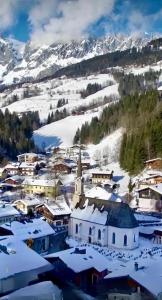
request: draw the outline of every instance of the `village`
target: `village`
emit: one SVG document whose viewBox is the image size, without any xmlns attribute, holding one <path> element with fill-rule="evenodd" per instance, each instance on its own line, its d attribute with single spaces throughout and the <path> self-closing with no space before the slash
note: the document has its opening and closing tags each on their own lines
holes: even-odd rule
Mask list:
<svg viewBox="0 0 162 300">
<path fill-rule="evenodd" d="M 46 153 L 25 153 L 17 156 L 17 162 L 8 162 L 0 170 L 0 251 L 1 261 L 0 282 L 0 293 L 1 299 L 21 299 L 22 295 L 33 297 L 40 293 L 48 299 L 107 299 L 161 299 L 162 295 L 161 263 L 162 257 L 162 158 L 154 158 L 145 162 L 142 173 L 135 177 L 130 177 L 109 165 L 104 152 L 103 158 L 97 154 L 92 157 L 86 145 L 75 145 L 67 148 L 54 147 Z M 152 276 L 155 272 L 156 276 Z"/>
</svg>

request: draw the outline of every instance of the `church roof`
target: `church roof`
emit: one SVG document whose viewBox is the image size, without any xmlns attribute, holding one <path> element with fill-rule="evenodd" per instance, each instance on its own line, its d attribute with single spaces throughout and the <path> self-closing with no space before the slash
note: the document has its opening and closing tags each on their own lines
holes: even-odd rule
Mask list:
<svg viewBox="0 0 162 300">
<path fill-rule="evenodd" d="M 72 213 L 71 217 L 87 221 L 104 225 L 117 227 L 120 228 L 133 228 L 138 227 L 138 223 L 134 215 L 132 210 L 129 206 L 128 204 L 120 202 L 111 201 L 111 200 L 107 201 L 99 199 L 89 198 L 85 198 L 80 201 L 76 206 L 73 212 Z"/>
<path fill-rule="evenodd" d="M 121 228 L 133 228 L 138 226 L 138 223 L 135 217 L 133 212 L 129 206 L 128 204 L 124 203 L 119 203 L 119 205 L 115 207 L 115 206 L 113 207 L 112 214 L 109 219 L 108 221 L 108 225 Z"/>
</svg>

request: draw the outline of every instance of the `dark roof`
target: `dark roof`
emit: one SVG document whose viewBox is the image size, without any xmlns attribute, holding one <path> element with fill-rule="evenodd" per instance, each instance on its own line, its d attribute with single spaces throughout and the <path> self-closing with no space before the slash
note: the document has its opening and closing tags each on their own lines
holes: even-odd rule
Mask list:
<svg viewBox="0 0 162 300">
<path fill-rule="evenodd" d="M 88 199 L 88 206 L 94 206 L 94 210 L 97 208 L 101 213 L 105 211 L 109 212 L 108 213 L 107 220 L 105 224 L 105 225 L 109 225 L 114 227 L 123 228 L 133 228 L 138 227 L 138 223 L 131 208 L 130 208 L 128 204 L 121 202 L 117 202 L 109 200 L 104 200 L 95 198 L 82 198 L 75 208 L 86 209 L 86 202 L 85 204 L 86 199 Z"/>
<path fill-rule="evenodd" d="M 110 217 L 108 221 L 108 225 L 121 228 L 133 228 L 138 226 L 138 223 L 134 215 L 132 210 L 129 206 L 128 204 L 124 203 L 120 203 L 121 205 L 117 207 L 117 206 L 113 208 L 112 212 L 112 216 L 111 214 Z"/>
</svg>

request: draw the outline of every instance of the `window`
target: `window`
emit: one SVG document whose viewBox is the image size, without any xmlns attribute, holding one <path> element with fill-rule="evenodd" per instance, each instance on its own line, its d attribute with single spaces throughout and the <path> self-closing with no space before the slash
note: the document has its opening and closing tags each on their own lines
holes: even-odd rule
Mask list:
<svg viewBox="0 0 162 300">
<path fill-rule="evenodd" d="M 124 246 L 127 246 L 127 235 L 124 235 Z"/>
<path fill-rule="evenodd" d="M 92 228 L 90 226 L 89 231 L 89 235 L 92 235 Z"/>
<path fill-rule="evenodd" d="M 115 244 L 115 233 L 113 233 L 112 236 L 112 244 Z"/>
<path fill-rule="evenodd" d="M 56 226 L 61 226 L 61 221 L 56 221 Z"/>
<path fill-rule="evenodd" d="M 78 233 L 78 224 L 76 224 L 76 226 L 75 231 L 77 235 Z"/>
<path fill-rule="evenodd" d="M 134 242 L 136 242 L 136 237 L 134 233 Z"/>
<path fill-rule="evenodd" d="M 99 228 L 98 233 L 98 240 L 101 240 L 101 230 Z"/>
</svg>

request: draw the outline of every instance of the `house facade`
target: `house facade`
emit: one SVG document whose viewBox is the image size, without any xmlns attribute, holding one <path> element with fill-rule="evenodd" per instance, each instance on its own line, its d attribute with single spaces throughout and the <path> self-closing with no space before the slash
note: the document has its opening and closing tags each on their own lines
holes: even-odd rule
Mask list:
<svg viewBox="0 0 162 300">
<path fill-rule="evenodd" d="M 92 183 L 94 184 L 103 183 L 108 180 L 111 180 L 113 176 L 113 171 L 97 170 L 96 170 L 92 172 Z"/>
<path fill-rule="evenodd" d="M 60 194 L 60 188 L 62 185 L 61 181 L 57 179 L 52 180 L 36 179 L 32 179 L 30 180 L 28 179 L 23 182 L 24 191 L 27 193 L 32 194 L 36 194 L 43 195 L 49 197 L 54 197 Z"/>
<path fill-rule="evenodd" d="M 157 212 L 161 212 L 162 210 L 162 183 L 155 185 L 147 186 L 138 190 L 137 193 L 137 198 L 136 203 L 137 201 L 137 207 L 142 210 L 153 211 Z"/>
<path fill-rule="evenodd" d="M 154 158 L 156 159 L 152 159 L 145 161 L 145 167 L 149 169 L 151 169 L 162 170 L 162 158 Z"/>
</svg>

